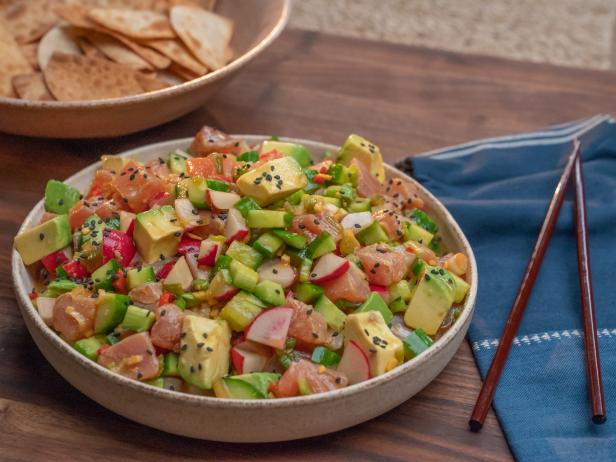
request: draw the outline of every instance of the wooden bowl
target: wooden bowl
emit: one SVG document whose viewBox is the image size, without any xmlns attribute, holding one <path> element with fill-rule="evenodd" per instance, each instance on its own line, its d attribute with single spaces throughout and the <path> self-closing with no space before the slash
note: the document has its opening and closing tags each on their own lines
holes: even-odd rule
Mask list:
<svg viewBox="0 0 616 462">
<path fill-rule="evenodd" d="M 477 267 L 471 247 L 455 220 L 438 200 L 419 185 L 426 200 L 426 209 L 434 217 L 440 228 L 444 243 L 449 250 L 463 252 L 469 257 L 469 271 L 466 279 L 471 285 L 462 313 L 454 325 L 430 348 L 415 358 L 378 377 L 341 389 L 321 394 L 291 398 L 263 400 L 232 400 L 185 394 L 157 388 L 123 377 L 87 359 L 75 350 L 42 321 L 28 296 L 34 285 L 16 250 L 12 254 L 12 273 L 17 300 L 27 327 L 40 350 L 55 369 L 76 388 L 105 407 L 134 421 L 171 433 L 203 439 L 234 442 L 266 442 L 298 439 L 337 431 L 383 414 L 416 394 L 436 377 L 453 357 L 465 336 L 474 310 L 477 288 Z M 192 137 L 147 146 L 124 153 L 142 161 L 155 159 L 177 148 L 184 149 L 190 145 Z M 85 192 L 95 171 L 101 166 L 97 162 L 69 178 L 65 182 Z M 38 223 L 45 208 L 41 200 L 28 215 L 20 228 L 20 232 Z M 338 147 L 317 142 L 289 139 L 307 146 L 314 154 Z M 390 166 L 385 166 L 388 177 L 416 181 Z M 266 137 L 237 135 L 253 143 L 261 142 Z"/>
<path fill-rule="evenodd" d="M 232 62 L 220 69 L 188 82 L 161 90 L 126 97 L 100 100 L 67 102 L 51 101 L 32 101 L 13 98 L 0 97 L 0 131 L 22 135 L 57 138 L 89 138 L 118 136 L 143 130 L 175 119 L 201 106 L 218 91 L 249 62 L 269 46 L 279 35 L 286 25 L 290 10 L 290 0 L 263 0 L 253 1 L 217 0 L 215 11 L 234 20 L 235 30 L 231 45 L 236 57 Z"/>
</svg>

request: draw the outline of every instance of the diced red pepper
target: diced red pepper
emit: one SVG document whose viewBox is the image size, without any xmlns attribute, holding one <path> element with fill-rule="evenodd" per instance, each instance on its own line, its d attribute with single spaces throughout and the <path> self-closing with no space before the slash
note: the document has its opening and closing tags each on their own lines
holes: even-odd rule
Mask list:
<svg viewBox="0 0 616 462">
<path fill-rule="evenodd" d="M 125 274 L 122 269 L 118 269 L 116 273 L 116 277 L 112 284 L 114 290 L 118 293 L 124 294 L 128 293 L 127 279 Z"/>
<path fill-rule="evenodd" d="M 159 306 L 162 306 L 166 304 L 172 303 L 176 298 L 176 297 L 173 293 L 166 291 L 161 296 L 159 300 Z"/>
<path fill-rule="evenodd" d="M 332 179 L 332 176 L 327 174 L 319 173 L 315 175 L 314 175 L 312 179 L 313 182 L 317 184 L 322 184 Z"/>
<path fill-rule="evenodd" d="M 30 299 L 30 300 L 34 300 L 38 298 L 38 294 L 34 289 L 28 294 Z"/>
<path fill-rule="evenodd" d="M 175 264 L 175 262 L 167 262 L 156 274 L 157 280 L 161 280 L 166 278 L 172 269 Z"/>
<path fill-rule="evenodd" d="M 41 259 L 41 261 L 46 270 L 51 274 L 54 274 L 57 267 L 62 264 L 69 260 L 68 256 L 65 250 L 59 250 Z"/>
<path fill-rule="evenodd" d="M 185 255 L 192 252 L 198 252 L 200 248 L 201 241 L 196 239 L 192 239 L 186 236 L 183 236 L 179 244 L 178 243 L 178 248 L 177 252 L 181 255 Z"/>
<path fill-rule="evenodd" d="M 103 235 L 102 249 L 103 259 L 103 263 L 105 263 L 111 259 L 114 258 L 118 260 L 122 266 L 128 266 L 136 253 L 136 247 L 131 237 L 121 231 L 105 229 Z"/>
<path fill-rule="evenodd" d="M 85 265 L 80 262 L 76 260 L 72 260 L 62 266 L 62 269 L 66 272 L 69 278 L 74 279 L 83 279 L 87 277 L 89 273 Z"/>
</svg>

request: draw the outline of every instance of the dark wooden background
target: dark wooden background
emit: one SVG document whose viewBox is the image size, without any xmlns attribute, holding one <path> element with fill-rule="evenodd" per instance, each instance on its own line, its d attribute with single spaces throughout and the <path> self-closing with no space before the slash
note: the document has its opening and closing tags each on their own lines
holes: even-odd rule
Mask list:
<svg viewBox="0 0 616 462">
<path fill-rule="evenodd" d="M 0 461 L 125 460 L 316 460 L 434 461 L 461 460 L 506 461 L 512 457 L 493 413 L 481 434 L 469 433 L 466 423 L 481 382 L 469 347 L 466 342 L 446 370 L 418 396 L 383 416 L 353 428 L 330 435 L 301 441 L 260 445 L 210 443 L 173 436 L 135 424 L 104 409 L 72 388 L 44 360 L 24 327 L 13 294 L 10 273 L 10 252 L 13 236 L 28 210 L 41 198 L 47 178 L 63 179 L 94 161 L 104 152 L 114 153 L 148 143 L 193 135 L 202 124 L 210 124 L 232 133 L 256 133 L 307 138 L 340 144 L 349 132 L 358 132 L 379 144 L 389 163 L 403 156 L 477 138 L 530 130 L 613 110 L 616 104 L 616 75 L 612 73 L 563 68 L 333 37 L 309 32 L 286 31 L 273 47 L 261 56 L 206 107 L 167 125 L 129 136 L 109 140 L 61 141 L 34 139 L 0 134 L 0 171 L 3 178 L 0 199 L 1 278 L 0 283 Z"/>
</svg>

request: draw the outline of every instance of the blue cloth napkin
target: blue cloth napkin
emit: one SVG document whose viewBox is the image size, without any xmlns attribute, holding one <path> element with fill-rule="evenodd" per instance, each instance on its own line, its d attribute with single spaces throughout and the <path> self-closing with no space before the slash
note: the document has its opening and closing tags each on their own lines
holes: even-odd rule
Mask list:
<svg viewBox="0 0 616 462">
<path fill-rule="evenodd" d="M 616 461 L 616 124 L 609 116 L 598 116 L 534 133 L 484 140 L 428 153 L 399 163 L 399 167 L 409 171 L 445 204 L 461 226 L 471 243 L 478 263 L 479 284 L 476 311 L 469 332 L 472 348 L 482 376 L 487 372 L 548 205 L 576 136 L 581 139 L 590 231 L 591 259 L 599 333 L 599 341 L 608 418 L 603 426 L 592 425 L 587 390 L 571 191 L 565 203 L 495 397 L 494 408 L 515 457 L 520 461 Z"/>
</svg>

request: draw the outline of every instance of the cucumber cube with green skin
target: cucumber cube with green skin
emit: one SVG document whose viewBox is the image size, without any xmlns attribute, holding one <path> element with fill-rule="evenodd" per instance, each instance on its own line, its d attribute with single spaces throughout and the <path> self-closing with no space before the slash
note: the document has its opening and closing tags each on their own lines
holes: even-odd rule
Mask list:
<svg viewBox="0 0 616 462">
<path fill-rule="evenodd" d="M 356 237 L 361 244 L 365 246 L 371 245 L 371 244 L 387 242 L 389 240 L 387 232 L 385 230 L 378 221 L 374 221 L 372 224 L 363 229 L 358 233 L 357 232 Z"/>
<path fill-rule="evenodd" d="M 331 166 L 328 172 L 332 177 L 331 182 L 339 185 L 349 183 L 356 187 L 357 184 L 358 172 L 356 166 L 351 166 L 347 167 L 341 164 L 337 163 Z"/>
<path fill-rule="evenodd" d="M 267 258 L 273 258 L 283 248 L 284 244 L 283 240 L 271 233 L 268 232 L 263 234 L 253 243 L 253 247 L 263 255 Z"/>
<path fill-rule="evenodd" d="M 49 212 L 59 214 L 67 214 L 74 204 L 80 200 L 81 196 L 80 192 L 76 189 L 60 181 L 54 180 L 49 180 L 45 189 L 45 209 Z"/>
<path fill-rule="evenodd" d="M 17 235 L 14 239 L 14 244 L 16 249 L 19 253 L 25 265 L 29 265 L 56 251 L 60 250 L 72 243 L 72 234 L 67 215 L 59 215 L 50 220 L 40 224 Z"/>
<path fill-rule="evenodd" d="M 470 286 L 465 280 L 458 276 L 453 273 L 445 271 L 450 277 L 453 281 L 455 285 L 454 298 L 454 303 L 461 303 L 463 302 L 470 287 Z"/>
<path fill-rule="evenodd" d="M 434 235 L 415 223 L 411 223 L 405 222 L 404 229 L 404 239 L 418 242 L 424 245 L 428 245 L 433 241 Z"/>
<path fill-rule="evenodd" d="M 163 360 L 163 364 L 162 375 L 166 377 L 179 377 L 180 375 L 179 371 L 178 364 L 179 357 L 177 353 L 173 352 L 169 352 L 164 355 Z"/>
<path fill-rule="evenodd" d="M 294 143 L 268 140 L 263 142 L 260 153 L 263 154 L 274 150 L 291 157 L 295 159 L 303 169 L 312 164 L 312 154 L 305 146 Z"/>
<path fill-rule="evenodd" d="M 410 301 L 412 295 L 412 291 L 411 286 L 409 282 L 405 280 L 402 280 L 398 282 L 389 286 L 390 299 L 392 300 L 401 299 L 406 302 Z"/>
<path fill-rule="evenodd" d="M 306 247 L 307 241 L 307 237 L 301 234 L 295 233 L 280 229 L 275 229 L 271 231 L 275 236 L 279 238 L 286 244 L 297 249 L 302 249 Z"/>
<path fill-rule="evenodd" d="M 187 308 L 190 308 L 198 306 L 201 304 L 201 301 L 197 299 L 193 293 L 189 292 L 181 294 L 181 299 L 184 301 Z"/>
<path fill-rule="evenodd" d="M 176 196 L 179 198 L 188 198 L 191 203 L 198 209 L 209 209 L 209 205 L 206 200 L 206 193 L 208 189 L 206 178 L 196 176 L 194 177 L 184 179 L 177 183 L 176 188 Z"/>
<path fill-rule="evenodd" d="M 96 335 L 91 337 L 90 337 L 79 340 L 73 343 L 73 347 L 80 353 L 92 361 L 96 361 L 98 356 L 98 351 L 103 345 L 107 345 L 108 343 L 104 335 Z"/>
<path fill-rule="evenodd" d="M 254 387 L 245 381 L 238 380 L 233 376 L 231 376 L 222 378 L 222 383 L 223 391 L 219 392 L 221 397 L 235 399 L 261 399 L 260 395 Z M 218 390 L 218 384 L 215 384 L 213 389 Z"/>
<path fill-rule="evenodd" d="M 116 278 L 116 273 L 120 267 L 115 259 L 111 259 L 106 263 L 93 272 L 91 276 L 95 289 L 102 289 L 108 291 L 113 290 L 113 282 Z"/>
<path fill-rule="evenodd" d="M 265 303 L 255 296 L 247 292 L 240 291 L 224 306 L 220 313 L 220 318 L 227 321 L 232 330 L 237 331 L 243 331 L 262 310 L 266 307 Z"/>
<path fill-rule="evenodd" d="M 339 308 L 328 298 L 324 295 L 321 295 L 314 304 L 314 309 L 321 313 L 325 319 L 328 326 L 338 332 L 343 330 L 346 319 L 346 314 Z"/>
<path fill-rule="evenodd" d="M 136 332 L 141 332 L 148 331 L 154 323 L 156 319 L 154 312 L 130 304 L 127 309 L 123 320 L 120 326 L 125 330 Z"/>
<path fill-rule="evenodd" d="M 223 378 L 223 381 L 227 389 L 230 398 L 239 399 L 263 399 L 269 397 L 269 386 L 274 382 L 280 379 L 280 374 L 268 372 L 256 372 L 252 373 L 232 376 Z"/>
<path fill-rule="evenodd" d="M 265 280 L 258 283 L 255 288 L 254 293 L 257 297 L 266 303 L 272 305 L 276 306 L 280 306 L 284 304 L 285 300 L 284 290 L 281 285 L 273 281 Z"/>
<path fill-rule="evenodd" d="M 97 305 L 94 326 L 94 332 L 97 334 L 106 334 L 112 331 L 117 325 L 121 323 L 124 318 L 127 309 L 130 304 L 130 298 L 124 294 L 108 293 L 101 294 L 97 300 Z"/>
<path fill-rule="evenodd" d="M 169 154 L 168 165 L 170 172 L 176 174 L 186 174 L 186 161 L 188 154 L 178 149 L 174 151 Z"/>
<path fill-rule="evenodd" d="M 336 243 L 332 237 L 328 232 L 325 231 L 320 234 L 309 244 L 307 253 L 313 258 L 311 259 L 316 259 L 325 254 L 332 252 L 336 250 Z"/>
<path fill-rule="evenodd" d="M 370 200 L 356 200 L 356 201 L 350 204 L 348 208 L 349 213 L 354 213 L 367 211 L 371 211 L 371 207 Z"/>
<path fill-rule="evenodd" d="M 232 242 L 232 243 L 227 250 L 226 255 L 231 258 L 236 260 L 253 269 L 259 267 L 263 259 L 263 257 L 258 251 L 251 247 L 236 240 Z"/>
<path fill-rule="evenodd" d="M 299 190 L 287 197 L 286 200 L 290 205 L 295 205 L 293 206 L 299 205 L 302 201 L 304 194 L 305 194 L 303 190 Z"/>
<path fill-rule="evenodd" d="M 407 336 L 403 341 L 404 352 L 405 360 L 410 360 L 429 348 L 433 344 L 433 340 L 421 329 L 417 329 Z"/>
<path fill-rule="evenodd" d="M 385 322 L 385 323 L 389 324 L 393 317 L 393 314 L 381 296 L 376 292 L 372 292 L 368 298 L 355 312 L 357 313 L 371 311 L 377 311 L 381 313 Z"/>
<path fill-rule="evenodd" d="M 228 270 L 233 259 L 231 256 L 225 255 L 221 255 L 216 259 L 215 264 L 212 270 L 212 275 L 215 275 L 218 271 L 223 270 Z M 234 243 L 236 242 L 238 241 L 234 241 Z"/>
<path fill-rule="evenodd" d="M 187 303 L 185 299 L 181 296 L 182 297 L 177 297 L 172 303 L 179 307 L 180 309 L 185 310 L 187 307 Z"/>
<path fill-rule="evenodd" d="M 409 215 L 410 219 L 422 228 L 432 234 L 436 234 L 438 231 L 438 226 L 433 220 L 430 216 L 420 209 L 413 209 Z"/>
<path fill-rule="evenodd" d="M 164 379 L 161 377 L 157 377 L 159 378 L 152 379 L 144 382 L 145 384 L 158 388 L 163 388 L 164 386 Z"/>
<path fill-rule="evenodd" d="M 47 297 L 56 298 L 62 294 L 70 291 L 79 286 L 80 285 L 68 279 L 63 279 L 61 280 L 55 280 L 50 282 L 46 289 L 43 293 L 43 296 Z"/>
<path fill-rule="evenodd" d="M 234 208 L 240 211 L 240 212 L 244 218 L 247 218 L 248 212 L 251 210 L 261 210 L 261 208 L 255 200 L 250 197 L 246 196 L 234 204 Z"/>
<path fill-rule="evenodd" d="M 127 283 L 129 290 L 131 290 L 138 286 L 143 284 L 152 282 L 156 282 L 156 278 L 155 273 L 153 267 L 149 266 L 145 266 L 140 268 L 132 268 L 128 270 L 127 275 Z"/>
<path fill-rule="evenodd" d="M 320 297 L 324 293 L 324 289 L 317 285 L 313 284 L 309 282 L 299 282 L 294 285 L 292 290 L 295 297 L 299 300 L 305 303 L 310 304 Z"/>
<path fill-rule="evenodd" d="M 408 302 L 405 301 L 400 298 L 394 300 L 389 304 L 389 308 L 392 313 L 400 313 L 406 311 L 406 310 L 408 306 Z"/>
<path fill-rule="evenodd" d="M 104 230 L 106 226 L 104 221 L 97 215 L 93 214 L 86 219 L 81 227 L 80 246 L 82 249 L 87 242 L 92 246 L 100 246 L 102 243 Z"/>
<path fill-rule="evenodd" d="M 233 285 L 238 288 L 249 292 L 253 292 L 259 280 L 259 275 L 256 271 L 236 260 L 232 260 L 229 270 L 231 275 Z"/>
<path fill-rule="evenodd" d="M 318 364 L 321 364 L 327 367 L 332 367 L 336 365 L 340 362 L 341 358 L 339 354 L 328 349 L 322 346 L 317 346 L 313 351 L 311 358 L 312 361 Z"/>
<path fill-rule="evenodd" d="M 256 151 L 246 151 L 235 158 L 239 161 L 246 162 L 255 162 L 260 159 L 259 158 L 259 153 Z"/>
<path fill-rule="evenodd" d="M 112 332 L 105 337 L 107 342 L 111 345 L 118 343 L 120 340 L 118 333 L 114 332 Z"/>
<path fill-rule="evenodd" d="M 195 291 L 204 291 L 208 289 L 209 283 L 207 280 L 203 279 L 194 279 L 192 285 L 192 290 Z"/>
<path fill-rule="evenodd" d="M 207 187 L 211 190 L 217 191 L 228 192 L 230 191 L 230 187 L 229 183 L 222 181 L 210 179 L 209 179 L 207 180 L 206 181 Z"/>
<path fill-rule="evenodd" d="M 355 199 L 356 195 L 355 191 L 352 186 L 346 184 L 342 185 L 333 185 L 326 188 L 325 193 L 326 197 L 336 198 L 340 199 L 341 203 L 346 206 L 350 205 Z"/>
<path fill-rule="evenodd" d="M 247 216 L 246 220 L 248 228 L 285 228 L 290 225 L 293 216 L 289 213 L 284 211 L 264 210 L 249 210 Z"/>
</svg>

